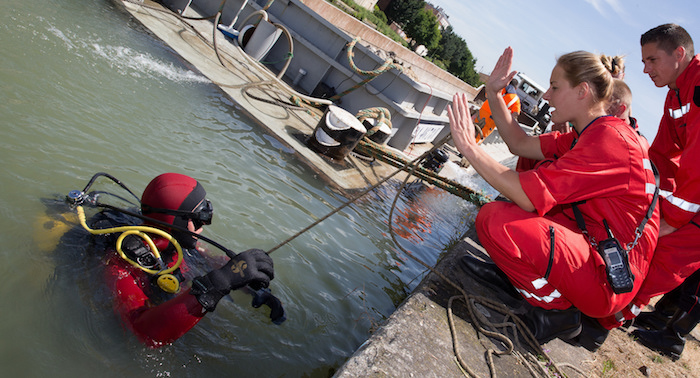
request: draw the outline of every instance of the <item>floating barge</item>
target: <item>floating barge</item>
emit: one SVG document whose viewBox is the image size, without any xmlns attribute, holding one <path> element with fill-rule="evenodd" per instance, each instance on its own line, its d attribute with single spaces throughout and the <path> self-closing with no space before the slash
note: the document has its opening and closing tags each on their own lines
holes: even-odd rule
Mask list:
<svg viewBox="0 0 700 378">
<path fill-rule="evenodd" d="M 345 93 L 342 97 L 336 96 L 334 104 L 352 114 L 368 108 L 383 108 L 389 111 L 393 127 L 385 148 L 409 161 L 433 146 L 432 142 L 449 134 L 449 123 L 446 112 L 453 93 L 463 91 L 472 99 L 478 91 L 441 70 L 440 75 L 450 76 L 453 83 L 431 76 L 428 81 L 439 84 L 423 84 L 413 79 L 418 74 L 427 75 L 428 70 L 419 66 L 429 62 L 389 40 L 412 60 L 415 55 L 418 63 L 410 65 L 403 60 L 404 68 L 399 65 L 371 78 L 357 71 L 374 69 L 388 63 L 361 42 L 353 45 L 351 59 L 347 47 L 357 38 L 343 31 L 298 0 L 267 1 L 268 8 L 241 0 L 196 0 L 192 1 L 174 0 L 162 3 L 114 0 L 152 33 L 167 44 L 195 70 L 207 77 L 238 104 L 241 110 L 269 133 L 291 149 L 333 187 L 343 190 L 361 189 L 375 184 L 397 170 L 388 164 L 372 163 L 352 155 L 340 161 L 323 156 L 308 147 L 306 143 L 320 121 L 320 114 L 301 106 L 300 102 L 311 102 L 330 97 L 336 92 Z M 287 38 L 279 38 L 253 57 L 245 51 L 253 49 L 247 44 L 245 50 L 212 22 L 215 15 L 218 23 L 236 32 L 262 18 L 262 14 L 272 24 L 284 30 Z M 388 43 L 383 36 L 366 35 L 383 43 Z M 324 1 L 320 4 L 340 12 Z M 264 65 L 255 58 L 274 63 Z"/>
</svg>

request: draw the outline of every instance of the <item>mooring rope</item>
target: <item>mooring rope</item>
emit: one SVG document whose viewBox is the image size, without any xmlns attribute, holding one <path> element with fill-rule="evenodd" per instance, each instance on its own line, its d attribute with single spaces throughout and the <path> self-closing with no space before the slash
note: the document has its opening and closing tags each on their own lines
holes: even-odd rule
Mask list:
<svg viewBox="0 0 700 378">
<path fill-rule="evenodd" d="M 380 129 L 382 124 L 386 124 L 391 130 L 392 126 L 391 119 L 391 114 L 387 108 L 381 107 L 375 107 L 371 108 L 363 109 L 356 114 L 356 118 L 361 122 L 366 120 L 372 118 L 376 119 L 376 125 L 370 129 L 366 131 L 365 137 L 369 137 L 375 133 Z"/>
<path fill-rule="evenodd" d="M 491 201 L 486 196 L 454 181 L 439 175 L 431 170 L 418 166 L 412 174 L 424 181 L 475 204 L 475 205 L 480 206 Z M 359 141 L 355 149 L 355 151 L 363 155 L 372 157 L 398 168 L 411 167 L 413 163 L 409 163 L 405 158 L 366 138 Z"/>
<path fill-rule="evenodd" d="M 329 98 L 331 101 L 335 101 L 370 82 L 383 73 L 392 69 L 397 69 L 401 74 L 403 71 L 403 67 L 394 63 L 393 59 L 389 58 L 384 61 L 381 66 L 373 70 L 368 71 L 360 69 L 354 62 L 354 53 L 353 48 L 361 39 L 357 37 L 347 44 L 346 55 L 351 69 L 360 74 L 368 77 L 354 85 L 348 89 Z"/>
</svg>

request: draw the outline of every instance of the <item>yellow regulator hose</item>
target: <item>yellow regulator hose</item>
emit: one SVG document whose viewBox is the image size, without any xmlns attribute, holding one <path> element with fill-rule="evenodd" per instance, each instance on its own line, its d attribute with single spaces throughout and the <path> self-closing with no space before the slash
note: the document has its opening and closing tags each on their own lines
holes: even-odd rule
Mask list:
<svg viewBox="0 0 700 378">
<path fill-rule="evenodd" d="M 119 255 L 125 260 L 133 266 L 153 275 L 164 275 L 169 274 L 176 270 L 181 264 L 183 260 L 183 252 L 181 247 L 175 238 L 166 232 L 157 228 L 146 226 L 122 226 L 103 229 L 92 229 L 87 225 L 85 213 L 82 206 L 77 206 L 76 209 L 80 224 L 89 232 L 94 235 L 98 235 L 112 233 L 122 233 L 117 240 L 116 248 Z M 176 247 L 177 255 L 177 262 L 171 267 L 166 269 L 156 270 L 144 267 L 132 260 L 123 252 L 121 247 L 124 239 L 127 235 L 136 235 L 142 238 L 148 245 L 162 268 L 166 267 L 157 248 L 152 240 L 147 233 L 158 235 L 165 238 Z"/>
</svg>

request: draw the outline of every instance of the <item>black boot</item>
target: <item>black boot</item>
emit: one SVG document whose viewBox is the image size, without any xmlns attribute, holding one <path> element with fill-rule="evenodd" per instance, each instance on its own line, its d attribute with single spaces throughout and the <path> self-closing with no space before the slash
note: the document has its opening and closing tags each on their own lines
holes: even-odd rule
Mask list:
<svg viewBox="0 0 700 378">
<path fill-rule="evenodd" d="M 660 330 L 645 330 L 639 329 L 632 332 L 632 335 L 636 336 L 639 342 L 649 348 L 669 357 L 674 361 L 678 360 L 684 348 L 685 342 L 685 336 L 690 333 L 700 320 L 692 317 L 684 311 L 678 310 L 666 326 Z"/>
<path fill-rule="evenodd" d="M 470 255 L 465 255 L 459 261 L 462 268 L 469 274 L 481 282 L 494 289 L 504 292 L 513 299 L 522 300 L 523 298 L 512 284 L 506 274 L 498 268 L 495 263 L 482 261 Z"/>
<path fill-rule="evenodd" d="M 523 316 L 523 320 L 540 344 L 543 344 L 557 337 L 566 340 L 574 338 L 579 335 L 582 329 L 581 320 L 581 312 L 574 307 L 564 310 L 548 310 L 538 307 L 533 307 Z"/>
<path fill-rule="evenodd" d="M 604 327 L 595 319 L 582 314 L 582 322 L 581 320 L 582 328 L 581 333 L 572 340 L 572 344 L 583 347 L 589 351 L 594 352 L 603 344 L 609 334 L 609 330 Z"/>
<path fill-rule="evenodd" d="M 652 312 L 641 312 L 634 320 L 634 326 L 651 330 L 659 330 L 663 329 L 673 316 L 678 309 L 678 306 L 676 302 L 669 293 L 665 295 L 656 303 Z"/>
</svg>

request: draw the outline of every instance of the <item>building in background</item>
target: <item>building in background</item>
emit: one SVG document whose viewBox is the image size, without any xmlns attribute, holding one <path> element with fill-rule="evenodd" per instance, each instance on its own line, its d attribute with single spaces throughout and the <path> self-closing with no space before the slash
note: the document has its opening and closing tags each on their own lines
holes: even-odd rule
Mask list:
<svg viewBox="0 0 700 378">
<path fill-rule="evenodd" d="M 436 17 L 439 24 L 442 30 L 444 30 L 449 26 L 451 25 L 448 19 L 449 17 L 442 8 L 438 6 L 434 6 L 434 5 L 430 3 L 426 3 L 426 9 L 427 9 L 433 13 Z"/>
<path fill-rule="evenodd" d="M 374 9 L 374 6 L 377 4 L 378 0 L 354 0 L 356 4 L 357 4 L 371 11 L 375 10 Z"/>
</svg>

